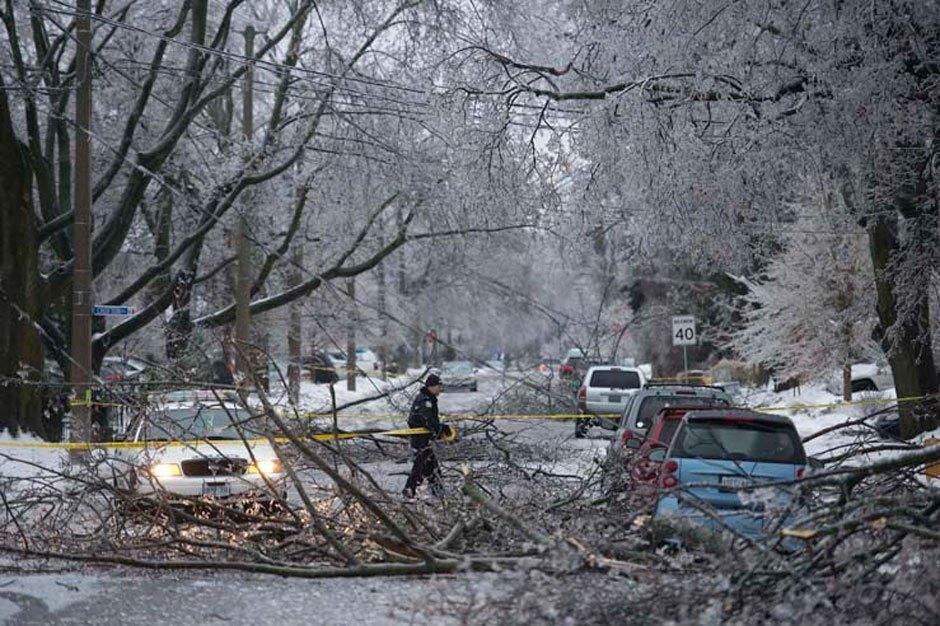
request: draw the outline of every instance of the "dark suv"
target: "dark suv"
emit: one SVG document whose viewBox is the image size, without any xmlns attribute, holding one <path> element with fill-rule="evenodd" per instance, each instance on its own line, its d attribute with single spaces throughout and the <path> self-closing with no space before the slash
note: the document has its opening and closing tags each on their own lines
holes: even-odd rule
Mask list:
<svg viewBox="0 0 940 626">
<path fill-rule="evenodd" d="M 731 406 L 733 402 L 731 396 L 718 387 L 688 383 L 647 383 L 643 388 L 633 393 L 628 402 L 621 417 L 617 431 L 612 441 L 609 453 L 610 457 L 618 457 L 625 452 L 632 453 L 632 449 L 624 447 L 624 443 L 632 438 L 644 438 L 653 421 L 654 416 L 663 409 L 672 406 L 681 406 L 687 409 L 701 407 Z"/>
</svg>

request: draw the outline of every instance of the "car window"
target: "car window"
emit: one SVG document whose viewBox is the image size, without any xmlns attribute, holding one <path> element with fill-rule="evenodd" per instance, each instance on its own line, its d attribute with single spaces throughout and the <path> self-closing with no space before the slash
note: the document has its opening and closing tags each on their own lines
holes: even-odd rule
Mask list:
<svg viewBox="0 0 940 626">
<path fill-rule="evenodd" d="M 460 375 L 465 375 L 473 373 L 473 365 L 469 362 L 452 362 L 450 363 L 446 363 L 443 367 L 445 374 Z"/>
<path fill-rule="evenodd" d="M 660 435 L 658 441 L 668 446 L 671 442 L 681 422 L 677 420 L 665 420 L 662 426 Z"/>
<path fill-rule="evenodd" d="M 249 411 L 243 409 L 216 407 L 194 407 L 182 409 L 169 409 L 150 415 L 144 424 L 141 440 L 191 440 L 208 438 L 229 439 L 242 439 L 239 429 L 249 438 L 257 433 L 258 421 Z"/>
<path fill-rule="evenodd" d="M 626 427 L 630 416 L 633 404 L 636 402 L 636 395 L 630 395 L 626 402 L 624 411 L 622 417 L 622 427 Z"/>
<path fill-rule="evenodd" d="M 686 423 L 678 432 L 672 446 L 671 456 L 682 458 L 698 458 L 728 460 L 746 460 L 773 463 L 805 464 L 805 454 L 795 429 L 791 425 L 739 420 L 714 419 L 716 420 L 697 420 Z"/>
<path fill-rule="evenodd" d="M 636 420 L 636 428 L 641 429 L 648 428 L 652 421 L 653 416 L 664 407 L 679 404 L 686 406 L 700 406 L 727 405 L 728 403 L 724 399 L 707 396 L 694 396 L 685 395 L 681 396 L 648 396 L 644 398 L 642 403 L 639 408 Z"/>
<path fill-rule="evenodd" d="M 594 387 L 599 387 L 625 389 L 632 389 L 641 387 L 641 383 L 638 373 L 633 371 L 613 370 L 597 370 L 592 373 L 589 386 Z"/>
</svg>

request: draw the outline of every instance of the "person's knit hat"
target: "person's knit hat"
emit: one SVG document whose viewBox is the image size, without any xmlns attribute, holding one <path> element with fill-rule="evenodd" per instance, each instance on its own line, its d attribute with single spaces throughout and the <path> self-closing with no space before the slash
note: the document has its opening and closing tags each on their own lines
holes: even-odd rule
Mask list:
<svg viewBox="0 0 940 626">
<path fill-rule="evenodd" d="M 425 387 L 431 387 L 443 384 L 440 377 L 438 375 L 431 373 L 433 374 L 429 374 L 425 380 Z"/>
</svg>

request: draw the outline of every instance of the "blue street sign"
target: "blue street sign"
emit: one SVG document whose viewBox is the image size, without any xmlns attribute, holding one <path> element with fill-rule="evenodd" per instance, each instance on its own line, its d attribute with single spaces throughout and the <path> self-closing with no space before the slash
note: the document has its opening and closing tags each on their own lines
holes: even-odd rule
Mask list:
<svg viewBox="0 0 940 626">
<path fill-rule="evenodd" d="M 136 308 L 128 306 L 98 305 L 93 305 L 93 316 L 129 316 L 136 313 Z"/>
</svg>

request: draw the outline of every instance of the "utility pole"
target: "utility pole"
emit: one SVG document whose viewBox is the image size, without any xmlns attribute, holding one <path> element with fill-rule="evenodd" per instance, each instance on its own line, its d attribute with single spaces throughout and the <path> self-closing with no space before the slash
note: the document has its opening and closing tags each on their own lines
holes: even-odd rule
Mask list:
<svg viewBox="0 0 940 626">
<path fill-rule="evenodd" d="M 76 23 L 76 82 L 75 119 L 78 130 L 75 134 L 74 205 L 73 237 L 74 259 L 72 297 L 71 351 L 70 379 L 77 400 L 72 409 L 73 420 L 70 438 L 72 442 L 89 442 L 91 433 L 91 394 L 92 352 L 91 341 L 92 319 L 92 271 L 91 260 L 92 204 L 90 154 L 90 133 L 92 110 L 91 69 L 91 55 L 92 35 L 90 17 L 90 0 L 78 0 Z"/>
<path fill-rule="evenodd" d="M 250 345 L 251 317 L 250 309 L 251 287 L 251 265 L 250 250 L 247 237 L 252 202 L 248 196 L 248 189 L 242 194 L 243 206 L 237 222 L 236 241 L 237 266 L 236 283 L 236 295 L 235 347 L 238 369 L 246 381 L 250 381 L 254 361 Z M 244 80 L 243 92 L 242 127 L 245 144 L 245 162 L 247 167 L 250 160 L 250 149 L 253 133 L 253 78 L 254 72 L 252 60 L 254 53 L 254 28 L 250 25 L 245 28 L 245 55 L 248 65 Z"/>
</svg>

